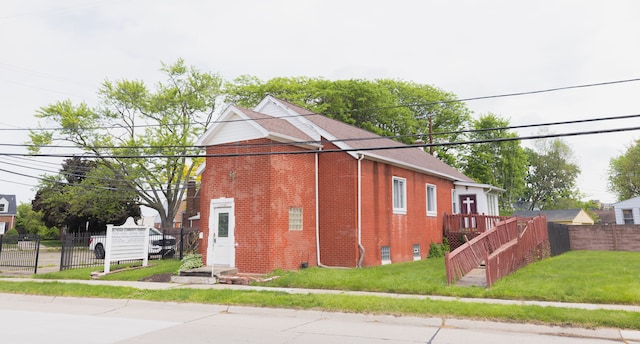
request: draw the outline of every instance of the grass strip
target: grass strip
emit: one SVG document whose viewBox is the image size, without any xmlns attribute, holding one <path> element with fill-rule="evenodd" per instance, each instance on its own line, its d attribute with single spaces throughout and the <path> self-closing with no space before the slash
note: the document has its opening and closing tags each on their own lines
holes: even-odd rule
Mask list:
<svg viewBox="0 0 640 344">
<path fill-rule="evenodd" d="M 422 299 L 409 299 L 361 295 L 293 294 L 271 291 L 207 290 L 191 289 L 145 290 L 128 287 L 98 286 L 73 283 L 49 282 L 0 282 L 0 292 L 7 293 L 75 297 L 95 297 L 117 299 L 133 299 L 154 301 L 249 306 L 331 311 L 394 315 L 401 316 L 448 317 L 509 322 L 528 323 L 589 328 L 597 328 L 601 327 L 640 330 L 640 313 L 634 312 L 607 310 L 591 310 L 523 305 L 483 304 L 455 301 L 446 301 Z"/>
</svg>

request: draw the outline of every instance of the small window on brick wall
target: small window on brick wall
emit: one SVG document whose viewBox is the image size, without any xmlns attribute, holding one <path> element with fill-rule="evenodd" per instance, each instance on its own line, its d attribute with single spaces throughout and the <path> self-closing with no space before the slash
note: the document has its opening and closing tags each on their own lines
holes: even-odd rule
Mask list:
<svg viewBox="0 0 640 344">
<path fill-rule="evenodd" d="M 301 230 L 303 229 L 302 222 L 302 208 L 296 208 L 293 207 L 289 208 L 289 230 Z"/>
<path fill-rule="evenodd" d="M 391 263 L 390 252 L 390 246 L 382 246 L 381 249 L 381 260 L 382 264 L 387 264 Z"/>
<path fill-rule="evenodd" d="M 413 247 L 413 259 L 415 260 L 419 260 L 421 259 L 421 255 L 420 246 L 419 244 L 414 244 Z"/>
</svg>

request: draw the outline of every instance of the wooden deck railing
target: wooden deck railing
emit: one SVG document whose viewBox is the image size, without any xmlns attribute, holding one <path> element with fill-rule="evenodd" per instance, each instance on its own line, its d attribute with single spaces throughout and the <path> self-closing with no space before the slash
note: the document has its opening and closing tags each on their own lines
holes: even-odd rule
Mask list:
<svg viewBox="0 0 640 344">
<path fill-rule="evenodd" d="M 530 263 L 535 259 L 536 249 L 542 244 L 548 241 L 548 236 L 546 216 L 537 216 L 526 221 L 521 231 L 515 238 L 492 253 L 487 253 L 485 260 L 485 267 L 487 287 L 489 287 L 495 282 L 501 278 Z"/>
<path fill-rule="evenodd" d="M 460 278 L 479 266 L 485 260 L 487 255 L 500 247 L 504 244 L 516 238 L 518 230 L 517 218 L 513 217 L 505 221 L 500 222 L 495 226 L 476 237 L 454 250 L 453 252 L 447 253 L 445 258 L 446 266 L 447 280 L 448 284 L 452 284 Z"/>
<path fill-rule="evenodd" d="M 477 214 L 446 214 L 445 212 L 443 225 L 444 229 L 444 232 L 484 232 L 494 227 L 498 222 L 507 220 L 511 217 L 504 216 L 496 216 Z"/>
</svg>

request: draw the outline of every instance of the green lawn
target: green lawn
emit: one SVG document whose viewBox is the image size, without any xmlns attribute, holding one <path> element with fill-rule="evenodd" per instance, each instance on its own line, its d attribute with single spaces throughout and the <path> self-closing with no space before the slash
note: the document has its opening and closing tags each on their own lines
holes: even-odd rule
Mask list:
<svg viewBox="0 0 640 344">
<path fill-rule="evenodd" d="M 532 264 L 497 282 L 491 289 L 447 286 L 443 258 L 359 269 L 337 269 L 311 268 L 293 272 L 276 271 L 277 279 L 261 285 L 269 286 L 352 290 L 465 297 L 478 297 L 575 302 L 631 304 L 640 306 L 640 252 L 612 252 L 574 251 Z M 9 283 L 0 281 L 0 292 L 69 296 L 123 298 L 163 301 L 190 302 L 257 306 L 406 315 L 455 317 L 550 324 L 559 326 L 610 327 L 640 330 L 640 313 L 602 310 L 585 310 L 532 306 L 480 304 L 451 301 L 437 301 L 368 296 L 309 294 L 291 294 L 273 291 L 211 290 L 178 289 L 166 290 L 141 290 L 132 288 L 97 286 L 51 282 L 46 284 L 34 282 Z M 176 260 L 152 261 L 147 268 L 123 266 L 121 271 L 102 278 L 118 280 L 138 280 L 151 275 L 176 272 L 181 263 Z M 88 279 L 93 267 L 39 275 L 38 278 L 57 279 Z"/>
<path fill-rule="evenodd" d="M 559 256 L 546 259 L 519 270 L 494 284 L 491 289 L 447 286 L 443 258 L 396 264 L 354 270 L 312 268 L 293 272 L 276 271 L 274 275 L 281 276 L 265 285 L 271 286 L 369 291 L 416 294 L 441 295 L 463 297 L 475 297 L 572 302 L 626 304 L 640 305 L 640 252 L 572 251 Z"/>
<path fill-rule="evenodd" d="M 531 264 L 500 280 L 489 290 L 478 287 L 465 287 L 447 286 L 443 258 L 433 258 L 419 261 L 358 269 L 311 268 L 295 271 L 276 271 L 271 275 L 279 277 L 262 286 L 383 292 L 407 294 L 438 295 L 461 297 L 472 297 L 571 302 L 624 304 L 640 305 L 640 252 L 572 251 Z M 152 275 L 167 273 L 176 273 L 181 263 L 177 260 L 151 260 L 149 267 L 121 266 L 119 272 L 102 277 L 107 280 L 139 280 Z M 38 275 L 37 278 L 52 279 L 90 279 L 91 272 L 96 271 L 95 267 Z"/>
</svg>

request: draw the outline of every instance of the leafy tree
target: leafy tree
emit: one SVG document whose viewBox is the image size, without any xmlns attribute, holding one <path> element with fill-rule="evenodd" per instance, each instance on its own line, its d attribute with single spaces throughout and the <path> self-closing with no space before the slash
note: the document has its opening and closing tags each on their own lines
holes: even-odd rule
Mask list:
<svg viewBox="0 0 640 344">
<path fill-rule="evenodd" d="M 43 215 L 41 211 L 34 211 L 31 205 L 23 203 L 17 206 L 16 224 L 16 228 L 22 233 L 31 234 L 37 234 L 47 231 L 47 226 L 45 226 L 43 219 Z"/>
<path fill-rule="evenodd" d="M 635 197 L 640 195 L 640 171 L 638 171 L 638 166 L 640 166 L 640 140 L 636 140 L 634 144 L 630 146 L 624 154 L 610 159 L 609 168 L 609 174 L 608 178 L 609 184 L 609 189 L 617 195 L 619 200 L 623 200 Z"/>
<path fill-rule="evenodd" d="M 149 90 L 143 81 L 122 80 L 114 82 L 106 80 L 99 91 L 101 101 L 98 106 L 91 107 L 85 103 L 75 105 L 66 100 L 41 108 L 36 117 L 56 123 L 61 130 L 45 130 L 31 133 L 31 143 L 40 146 L 50 144 L 54 139 L 70 142 L 94 158 L 100 167 L 95 173 L 119 181 L 118 191 L 133 190 L 138 197 L 139 204 L 155 209 L 159 214 L 163 226 L 170 226 L 177 213 L 186 188 L 186 184 L 196 164 L 187 157 L 198 153 L 199 149 L 192 145 L 210 123 L 221 93 L 222 79 L 217 74 L 203 73 L 186 65 L 182 59 L 170 65 L 163 64 L 161 70 L 167 79 L 157 84 L 154 91 Z"/>
<path fill-rule="evenodd" d="M 506 141 L 502 142 L 481 143 L 470 145 L 467 155 L 463 158 L 464 162 L 463 172 L 478 182 L 493 185 L 506 190 L 505 194 L 500 199 L 500 210 L 504 213 L 511 213 L 515 201 L 523 196 L 525 188 L 525 177 L 527 173 L 527 154 L 518 141 Z M 494 114 L 487 114 L 472 122 L 472 131 L 470 135 L 470 141 L 480 141 L 504 138 L 516 138 L 517 134 L 506 129 L 497 129 L 509 127 L 509 121 Z"/>
<path fill-rule="evenodd" d="M 576 188 L 576 179 L 580 171 L 579 167 L 573 162 L 573 152 L 569 146 L 563 141 L 559 139 L 555 139 L 545 140 L 536 140 L 535 149 L 526 149 L 529 159 L 529 170 L 526 179 L 526 188 L 525 195 L 526 199 L 529 203 L 529 209 L 533 210 L 537 208 L 544 209 L 553 209 L 555 204 L 560 200 L 566 198 L 576 199 L 578 195 Z"/>
<path fill-rule="evenodd" d="M 139 218 L 141 214 L 137 202 L 137 194 L 114 176 L 111 170 L 97 164 L 96 161 L 77 158 L 65 160 L 63 167 L 58 175 L 45 178 L 41 183 L 33 203 L 33 208 L 42 212 L 46 225 L 59 227 L 66 226 L 71 232 L 85 229 L 88 223 L 90 231 L 103 231 L 107 223 L 121 224 L 129 217 Z"/>
<path fill-rule="evenodd" d="M 265 82 L 250 76 L 243 76 L 225 86 L 228 101 L 249 108 L 254 107 L 267 93 L 316 112 L 375 133 L 384 136 L 398 136 L 399 140 L 409 144 L 419 140 L 429 142 L 429 122 L 432 122 L 432 136 L 435 142 L 452 142 L 464 140 L 463 130 L 470 119 L 470 112 L 462 102 L 452 102 L 457 98 L 454 94 L 443 91 L 432 86 L 397 80 L 383 79 L 373 81 L 356 79 L 331 81 L 320 78 L 297 77 L 291 78 L 275 78 Z M 456 166 L 459 147 L 436 147 L 434 152 L 437 157 L 451 165 Z"/>
</svg>

